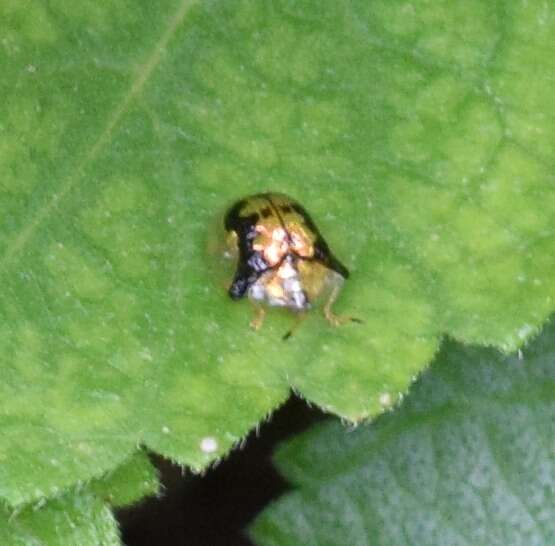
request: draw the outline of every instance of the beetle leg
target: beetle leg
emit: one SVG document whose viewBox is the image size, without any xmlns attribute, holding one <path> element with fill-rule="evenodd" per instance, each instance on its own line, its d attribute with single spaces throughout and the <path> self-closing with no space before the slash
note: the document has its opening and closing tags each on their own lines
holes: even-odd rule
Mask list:
<svg viewBox="0 0 555 546">
<path fill-rule="evenodd" d="M 251 320 L 250 325 L 254 330 L 259 330 L 263 324 L 266 312 L 264 307 L 258 305 L 254 305 L 255 317 Z"/>
<path fill-rule="evenodd" d="M 297 314 L 297 319 L 295 323 L 290 330 L 286 332 L 286 333 L 282 338 L 283 341 L 285 341 L 291 337 L 298 329 L 306 317 L 307 316 L 306 312 L 300 312 L 298 313 Z"/>
<path fill-rule="evenodd" d="M 332 306 L 337 298 L 341 288 L 341 286 L 335 286 L 331 292 L 329 297 L 325 304 L 323 309 L 325 317 L 331 325 L 335 327 L 351 321 L 351 322 L 362 323 L 360 319 L 350 316 L 342 315 L 336 315 L 331 309 Z"/>
</svg>

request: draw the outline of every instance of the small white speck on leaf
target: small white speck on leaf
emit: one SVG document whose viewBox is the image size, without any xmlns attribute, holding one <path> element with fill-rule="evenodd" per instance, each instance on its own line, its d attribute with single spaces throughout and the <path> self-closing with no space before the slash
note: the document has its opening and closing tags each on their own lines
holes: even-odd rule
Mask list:
<svg viewBox="0 0 555 546">
<path fill-rule="evenodd" d="M 161 428 L 163 434 L 169 434 L 171 432 L 169 427 L 165 426 L 163 426 L 162 429 Z"/>
<path fill-rule="evenodd" d="M 217 441 L 214 437 L 208 436 L 203 438 L 202 439 L 200 443 L 200 448 L 203 453 L 210 454 L 215 452 L 218 448 L 218 443 Z"/>
<path fill-rule="evenodd" d="M 390 393 L 386 392 L 385 393 L 381 393 L 379 396 L 379 401 L 380 405 L 384 407 L 388 407 L 391 406 L 392 402 L 392 398 Z"/>
<path fill-rule="evenodd" d="M 524 339 L 528 337 L 534 330 L 533 326 L 529 324 L 525 324 L 518 330 L 517 334 L 520 339 Z"/>
</svg>

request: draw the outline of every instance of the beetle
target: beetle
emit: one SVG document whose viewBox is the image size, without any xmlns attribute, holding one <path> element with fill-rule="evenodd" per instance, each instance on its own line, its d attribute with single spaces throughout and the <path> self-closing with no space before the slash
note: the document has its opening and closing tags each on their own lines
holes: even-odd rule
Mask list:
<svg viewBox="0 0 555 546">
<path fill-rule="evenodd" d="M 236 272 L 227 292 L 234 301 L 246 296 L 255 304 L 256 312 L 250 326 L 258 330 L 264 321 L 265 311 L 264 305 L 286 308 L 298 313 L 301 319 L 321 296 L 328 296 L 323 308 L 324 316 L 334 327 L 348 320 L 361 322 L 351 317 L 341 317 L 334 314 L 331 308 L 339 293 L 344 281 L 349 278 L 349 271 L 334 255 L 309 214 L 301 204 L 284 194 L 267 192 L 253 195 L 239 200 L 230 207 L 225 215 L 224 226 L 227 236 L 228 255 L 237 258 Z M 287 339 L 292 333 L 292 329 L 283 338 Z"/>
</svg>

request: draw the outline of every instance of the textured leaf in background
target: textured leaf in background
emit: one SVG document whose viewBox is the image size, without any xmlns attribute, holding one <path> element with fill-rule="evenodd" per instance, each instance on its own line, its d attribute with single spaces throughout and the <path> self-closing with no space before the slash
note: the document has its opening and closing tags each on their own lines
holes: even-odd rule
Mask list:
<svg viewBox="0 0 555 546">
<path fill-rule="evenodd" d="M 374 424 L 349 432 L 337 422 L 318 427 L 285 444 L 276 455 L 278 466 L 297 489 L 270 506 L 254 525 L 254 534 L 260 546 L 333 546 L 415 546 L 544 546 L 555 544 L 555 322 L 524 353 L 523 358 L 514 357 L 504 358 L 492 349 L 467 348 L 451 341 L 446 341 L 435 362 L 416 384 L 398 409 L 377 419 Z"/>
<path fill-rule="evenodd" d="M 74 491 L 65 493 L 58 498 L 29 505 L 22 510 L 13 512 L 8 507 L 0 507 L 0 545 L 5 546 L 89 546 L 120 546 L 118 527 L 110 507 L 124 506 L 137 501 L 144 496 L 157 493 L 159 489 L 157 474 L 146 455 L 139 452 L 110 474 Z"/>
<path fill-rule="evenodd" d="M 353 421 L 371 415 L 395 400 L 435 353 L 440 333 L 512 350 L 530 336 L 553 308 L 555 187 L 552 173 L 555 124 L 550 74 L 555 70 L 553 9 L 541 1 L 395 2 L 183 2 L 9 2 L 0 5 L 1 36 L 0 175 L 0 496 L 13 507 L 46 497 L 121 465 L 141 444 L 198 470 L 209 464 L 287 397 L 290 385 L 312 401 Z M 312 317 L 286 345 L 279 340 L 292 320 L 276 311 L 259 334 L 249 331 L 250 307 L 227 299 L 221 261 L 212 249 L 213 227 L 226 204 L 249 193 L 268 189 L 290 193 L 309 208 L 335 252 L 353 270 L 337 308 L 363 318 L 365 323 L 332 330 L 321 317 Z"/>
</svg>

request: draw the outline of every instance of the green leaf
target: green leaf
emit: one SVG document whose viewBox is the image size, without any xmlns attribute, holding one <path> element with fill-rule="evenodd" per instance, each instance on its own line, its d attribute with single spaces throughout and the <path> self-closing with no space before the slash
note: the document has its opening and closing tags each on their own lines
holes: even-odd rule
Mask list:
<svg viewBox="0 0 555 546">
<path fill-rule="evenodd" d="M 374 423 L 349 432 L 337 422 L 323 424 L 285 444 L 276 455 L 277 465 L 296 489 L 269 507 L 254 524 L 253 533 L 261 546 L 307 545 L 440 546 L 546 545 L 555 544 L 555 321 L 520 357 L 504 357 L 494 350 L 465 347 L 452 341 L 446 341 L 430 369 L 420 378 L 399 408 L 377 419 Z"/>
<path fill-rule="evenodd" d="M 50 501 L 44 506 L 37 509 L 30 507 L 15 516 L 5 509 L 0 509 L 0 540 L 3 545 L 12 546 L 26 546 L 30 545 L 53 546 L 58 546 L 62 544 L 66 546 L 121 546 L 117 524 L 108 506 L 99 499 L 87 493 L 75 494 L 68 493 L 64 497 Z"/>
<path fill-rule="evenodd" d="M 356 422 L 389 406 L 433 356 L 442 333 L 512 351 L 537 331 L 552 309 L 555 284 L 553 142 L 555 127 L 551 81 L 555 40 L 553 9 L 539 1 L 397 2 L 203 2 L 51 2 L 9 0 L 0 6 L 2 33 L 0 129 L 0 496 L 13 507 L 36 501 L 118 467 L 142 444 L 198 471 L 224 453 L 288 396 L 290 387 L 326 409 Z M 333 330 L 316 312 L 286 344 L 280 338 L 294 322 L 286 313 L 273 312 L 261 332 L 249 331 L 250 305 L 230 301 L 224 288 L 230 277 L 212 241 L 222 239 L 221 213 L 232 200 L 267 189 L 289 193 L 309 209 L 335 253 L 352 271 L 336 309 L 365 320 Z"/>
<path fill-rule="evenodd" d="M 158 472 L 144 452 L 139 451 L 123 464 L 99 480 L 94 480 L 87 485 L 90 491 L 100 498 L 116 508 L 128 506 L 140 500 L 146 496 L 160 493 L 160 484 L 158 480 Z"/>
<path fill-rule="evenodd" d="M 49 501 L 42 500 L 19 511 L 10 511 L 8 507 L 0 507 L 0 544 L 7 546 L 17 545 L 64 546 L 120 546 L 118 527 L 111 510 L 111 506 L 121 506 L 131 504 L 146 495 L 158 493 L 159 485 L 156 471 L 145 454 L 140 452 L 109 475 L 76 490 Z"/>
</svg>

